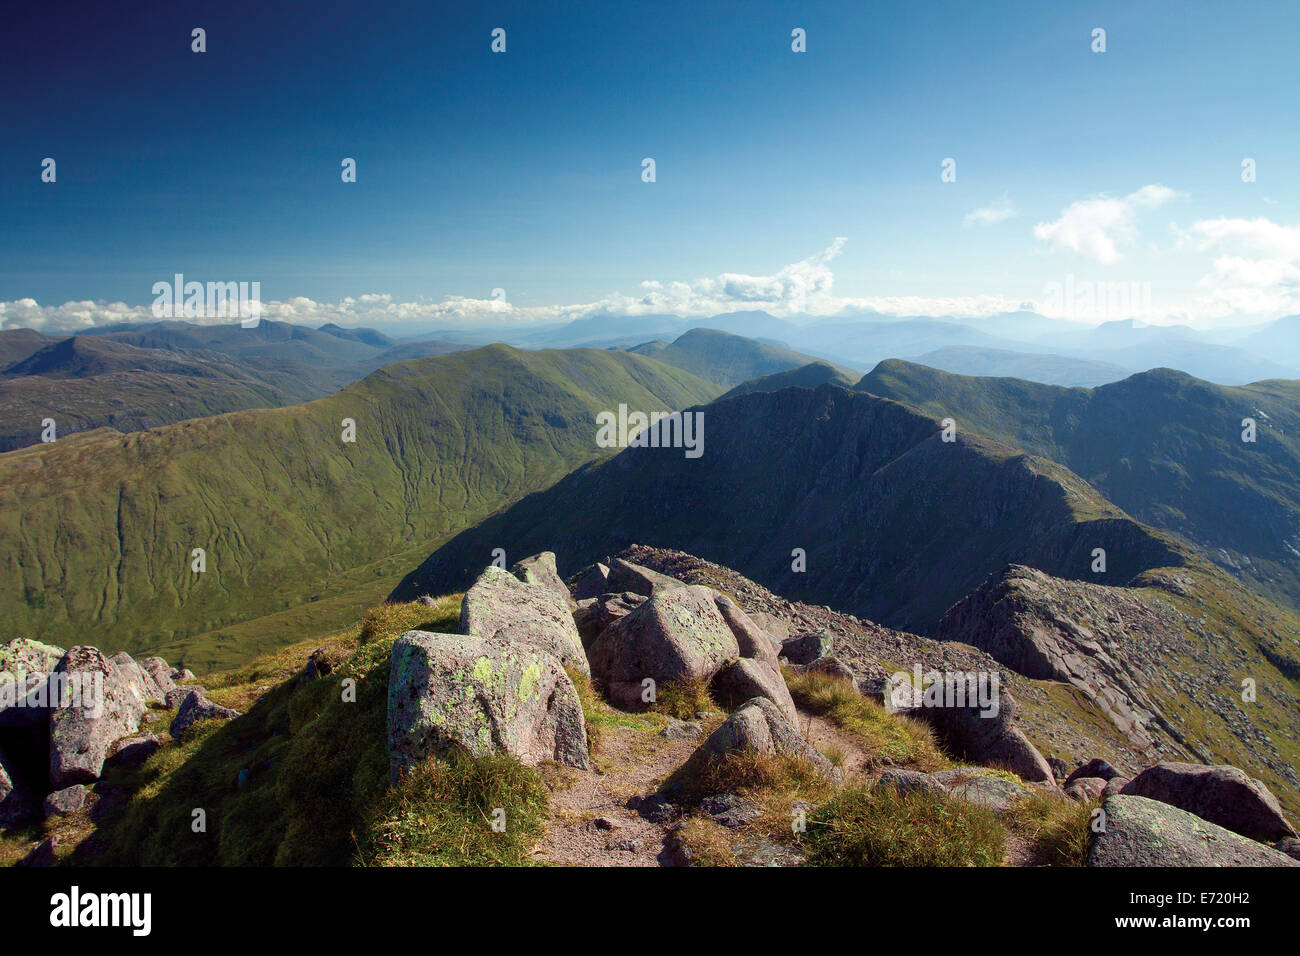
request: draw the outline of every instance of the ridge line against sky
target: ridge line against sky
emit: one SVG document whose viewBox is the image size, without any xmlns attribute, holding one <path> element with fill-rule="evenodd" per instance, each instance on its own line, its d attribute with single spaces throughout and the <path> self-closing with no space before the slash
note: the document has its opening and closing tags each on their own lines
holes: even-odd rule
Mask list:
<svg viewBox="0 0 1300 956">
<path fill-rule="evenodd" d="M 1300 311 L 1300 130 L 1292 120 L 1299 92 L 1300 11 L 1291 0 L 1267 0 L 1226 8 L 1164 0 L 1096 0 L 1083 7 L 997 0 L 982 4 L 924 0 L 891 10 L 835 1 L 795 10 L 777 1 L 663 0 L 652 15 L 580 0 L 554 8 L 518 0 L 479 6 L 400 0 L 364 11 L 343 1 L 263 5 L 142 0 L 123 10 L 87 0 L 54 0 L 12 11 L 13 54 L 4 61 L 6 137 L 0 143 L 0 327 L 66 332 L 125 321 L 151 321 L 152 285 L 178 274 L 197 282 L 259 282 L 265 317 L 312 324 L 464 328 L 543 324 L 599 315 L 674 314 L 689 318 L 756 309 L 781 317 L 855 315 L 982 317 L 1022 309 L 1092 324 L 1119 317 L 1211 328 L 1259 323 Z M 1123 314 L 1092 314 L 1054 292 L 1070 285 L 1096 290 L 1133 285 L 1143 292 Z M 41 181 L 43 158 L 57 159 L 57 181 Z M 206 29 L 205 51 L 191 49 L 192 28 Z M 354 183 L 339 176 L 344 158 L 356 159 Z M 505 52 L 491 51 L 496 28 L 509 35 Z M 656 160 L 655 181 L 642 180 L 644 158 Z M 794 27 L 806 36 L 802 52 L 791 48 Z"/>
</svg>

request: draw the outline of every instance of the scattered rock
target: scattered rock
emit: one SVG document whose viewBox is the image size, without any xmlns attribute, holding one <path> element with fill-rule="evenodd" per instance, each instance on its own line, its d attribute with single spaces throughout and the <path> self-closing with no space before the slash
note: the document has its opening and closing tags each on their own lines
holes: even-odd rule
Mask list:
<svg viewBox="0 0 1300 956">
<path fill-rule="evenodd" d="M 620 839 L 622 840 L 610 841 L 605 846 L 605 851 L 618 852 L 636 853 L 640 851 L 642 844 L 640 841 L 633 839 Z"/>
<path fill-rule="evenodd" d="M 761 808 L 749 801 L 734 794 L 727 793 L 708 797 L 701 801 L 701 809 L 720 825 L 734 829 L 742 826 L 762 815 Z"/>
<path fill-rule="evenodd" d="M 77 784 L 54 792 L 45 797 L 43 804 L 44 815 L 47 819 L 53 816 L 64 816 L 74 813 L 79 810 L 85 805 L 87 794 L 87 789 L 85 785 Z"/>
<path fill-rule="evenodd" d="M 396 778 L 430 755 L 442 756 L 455 746 L 479 756 L 501 749 L 531 766 L 547 759 L 588 770 L 590 766 L 585 722 L 577 692 L 557 658 L 535 645 L 485 640 L 471 636 L 408 631 L 394 642 L 388 701 L 388 741 L 391 774 Z"/>
<path fill-rule="evenodd" d="M 877 782 L 877 786 L 891 788 L 901 793 L 920 791 L 935 793 L 946 793 L 947 789 L 929 774 L 917 771 L 899 768 L 888 768 L 882 772 Z"/>
<path fill-rule="evenodd" d="M 676 813 L 677 807 L 662 793 L 656 793 L 648 796 L 631 798 L 628 802 L 628 806 L 644 818 L 661 826 L 667 825 Z"/>
<path fill-rule="evenodd" d="M 1181 763 L 1162 763 L 1138 773 L 1120 792 L 1124 795 L 1150 798 L 1177 807 L 1210 822 L 1253 839 L 1271 842 L 1286 837 L 1296 837 L 1296 831 L 1284 817 L 1276 798 L 1262 782 L 1253 779 L 1237 768 L 1225 765 L 1209 766 Z"/>
<path fill-rule="evenodd" d="M 758 660 L 765 664 L 773 671 L 779 674 L 779 660 L 775 642 L 733 599 L 715 591 L 714 600 L 718 609 L 737 642 L 740 657 Z"/>
<path fill-rule="evenodd" d="M 179 741 L 185 731 L 195 723 L 201 720 L 236 718 L 243 715 L 240 712 L 214 703 L 197 690 L 191 690 L 182 703 L 176 716 L 171 723 L 169 730 L 170 736 Z"/>
<path fill-rule="evenodd" d="M 763 697 L 773 702 L 790 723 L 797 724 L 798 714 L 793 700 L 783 676 L 776 668 L 754 659 L 741 658 L 724 665 L 714 677 L 711 686 L 716 699 L 721 703 L 734 705 L 756 697 Z"/>
<path fill-rule="evenodd" d="M 1066 795 L 1080 802 L 1085 802 L 1102 798 L 1106 791 L 1108 781 L 1099 777 L 1077 777 L 1063 788 Z"/>
<path fill-rule="evenodd" d="M 659 736 L 669 740 L 677 740 L 694 739 L 702 733 L 702 725 L 697 722 L 687 722 L 669 718 L 668 724 L 659 731 Z"/>
<path fill-rule="evenodd" d="M 788 638 L 782 645 L 781 656 L 795 664 L 808 665 L 817 660 L 832 655 L 833 640 L 829 631 L 823 628 L 815 631 L 807 632 Z"/>
<path fill-rule="evenodd" d="M 30 788 L 24 784 L 3 747 L 0 747 L 0 825 L 11 825 L 25 821 L 34 815 L 36 800 Z"/>
<path fill-rule="evenodd" d="M 640 707 L 644 680 L 652 679 L 659 688 L 672 681 L 711 679 L 726 662 L 739 656 L 738 642 L 717 607 L 712 588 L 680 585 L 670 589 L 662 589 L 631 612 L 604 629 L 588 649 L 591 672 L 603 685 L 610 699 L 621 706 Z"/>
<path fill-rule="evenodd" d="M 622 829 L 622 824 L 608 817 L 597 817 L 592 821 L 594 826 L 598 829 L 605 830 L 613 830 Z"/>
<path fill-rule="evenodd" d="M 114 744 L 110 756 L 106 762 L 106 766 L 120 766 L 128 768 L 139 768 L 155 753 L 161 748 L 163 742 L 153 733 L 121 739 Z"/>
<path fill-rule="evenodd" d="M 564 597 L 550 587 L 524 582 L 512 574 L 494 566 L 488 566 L 463 598 L 458 630 L 460 634 L 492 643 L 516 643 L 536 647 L 558 658 L 562 664 L 576 668 L 586 675 L 591 671 L 568 602 L 566 590 Z"/>
<path fill-rule="evenodd" d="M 1008 809 L 1017 801 L 1032 794 L 1031 790 L 1017 782 L 967 767 L 930 774 L 931 779 L 944 786 L 952 797 L 999 812 Z"/>
<path fill-rule="evenodd" d="M 59 845 L 58 836 L 51 836 L 32 849 L 26 856 L 21 859 L 17 865 L 23 867 L 50 867 L 56 863 L 56 852 Z"/>
<path fill-rule="evenodd" d="M 1194 866 L 1300 866 L 1300 862 L 1279 851 L 1233 832 L 1171 805 L 1140 796 L 1122 795 L 1108 798 L 1104 805 L 1104 832 L 1094 833 L 1087 859 L 1087 866 L 1189 867 Z"/>
<path fill-rule="evenodd" d="M 1099 778 L 1104 781 L 1108 781 L 1118 776 L 1118 772 L 1105 760 L 1098 758 L 1094 758 L 1080 766 L 1067 777 L 1064 783 L 1068 786 L 1077 779 L 1082 778 Z"/>
<path fill-rule="evenodd" d="M 610 568 L 604 564 L 596 563 L 585 568 L 575 577 L 571 592 L 573 599 L 580 602 L 610 592 L 609 581 Z"/>
<path fill-rule="evenodd" d="M 1300 839 L 1293 837 L 1287 837 L 1277 842 L 1275 849 L 1295 859 L 1300 860 Z"/>
<path fill-rule="evenodd" d="M 418 597 L 417 600 L 421 605 L 431 607 L 436 605 L 436 600 L 431 596 L 426 594 Z"/>
<path fill-rule="evenodd" d="M 178 686 L 167 692 L 164 698 L 164 702 L 168 708 L 179 708 L 186 698 L 192 693 L 197 693 L 206 697 L 206 690 L 203 686 L 190 684 L 191 685 Z"/>
<path fill-rule="evenodd" d="M 776 705 L 766 698 L 757 697 L 743 704 L 697 749 L 688 761 L 688 765 L 724 758 L 728 754 L 748 751 L 760 754 L 788 755 L 807 761 L 824 777 L 836 783 L 842 782 L 842 774 L 829 760 L 812 746 L 784 716 Z"/>
<path fill-rule="evenodd" d="M 158 692 L 158 696 L 155 701 L 163 699 L 175 686 L 171 673 L 171 669 L 164 659 L 156 656 L 152 656 L 139 661 L 138 665 L 153 682 Z"/>
<path fill-rule="evenodd" d="M 317 648 L 312 651 L 301 675 L 302 681 L 307 684 L 331 673 L 335 665 L 324 648 Z"/>
</svg>

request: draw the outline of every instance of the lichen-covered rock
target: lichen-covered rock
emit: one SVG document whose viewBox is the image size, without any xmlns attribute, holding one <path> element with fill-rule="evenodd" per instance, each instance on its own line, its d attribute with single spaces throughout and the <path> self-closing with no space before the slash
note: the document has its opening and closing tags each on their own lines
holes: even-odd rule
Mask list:
<svg viewBox="0 0 1300 956">
<path fill-rule="evenodd" d="M 499 568 L 489 565 L 466 593 L 462 603 L 459 628 L 461 634 L 496 643 L 520 643 L 534 646 L 555 656 L 565 665 L 590 674 L 590 667 L 567 599 L 546 586 L 527 583 Z"/>
<path fill-rule="evenodd" d="M 127 690 L 136 697 L 141 706 L 147 709 L 148 703 L 154 702 L 161 703 L 166 695 L 149 672 L 125 652 L 120 652 L 109 659 L 110 664 L 117 668 L 120 677 Z"/>
<path fill-rule="evenodd" d="M 567 602 L 572 598 L 569 591 L 558 572 L 555 553 L 548 551 L 519 560 L 510 569 L 511 573 L 522 582 L 548 588 Z"/>
<path fill-rule="evenodd" d="M 1017 801 L 1033 794 L 1030 789 L 1017 782 L 979 768 L 958 768 L 951 770 L 934 772 L 929 775 L 931 779 L 945 788 L 952 797 L 1000 812 L 1010 808 Z"/>
<path fill-rule="evenodd" d="M 1213 766 L 1169 762 L 1156 765 L 1141 772 L 1122 788 L 1122 795 L 1145 797 L 1172 805 L 1218 825 L 1251 838 L 1271 842 L 1297 833 L 1283 815 L 1277 799 L 1262 782 L 1253 779 L 1237 768 L 1225 765 Z"/>
<path fill-rule="evenodd" d="M 574 581 L 571 594 L 574 600 L 579 601 L 595 597 L 610 592 L 609 581 L 610 568 L 604 564 L 596 563 L 584 569 L 579 574 Z"/>
<path fill-rule="evenodd" d="M 50 697 L 50 682 L 48 674 L 29 671 L 14 679 L 0 684 L 0 729 L 15 728 L 28 728 L 43 725 L 48 719 L 53 706 Z"/>
<path fill-rule="evenodd" d="M 615 621 L 625 616 L 648 599 L 643 596 L 632 592 L 606 593 L 593 598 L 580 600 L 573 614 L 574 621 L 579 633 L 580 639 L 584 646 L 589 646 L 602 631 Z"/>
<path fill-rule="evenodd" d="M 1300 862 L 1274 849 L 1165 803 L 1143 797 L 1119 795 L 1107 799 L 1103 805 L 1104 825 L 1102 832 L 1094 832 L 1087 859 L 1087 866 L 1193 867 L 1199 866 L 1300 866 Z"/>
<path fill-rule="evenodd" d="M 77 784 L 97 781 L 113 742 L 138 730 L 146 705 L 139 689 L 129 686 L 118 667 L 108 661 L 97 648 L 86 646 L 75 646 L 67 651 L 51 675 L 52 685 L 59 685 L 51 694 L 58 698 L 50 717 L 50 784 L 55 790 Z"/>
<path fill-rule="evenodd" d="M 106 762 L 106 766 L 118 766 L 132 768 L 138 768 L 162 747 L 162 741 L 152 733 L 122 739 L 113 745 L 112 752 Z"/>
<path fill-rule="evenodd" d="M 688 773 L 710 761 L 720 760 L 732 753 L 752 752 L 762 755 L 788 755 L 808 762 L 825 778 L 837 783 L 842 781 L 842 774 L 798 732 L 797 727 L 789 722 L 773 702 L 763 697 L 758 697 L 744 703 L 697 749 L 688 761 Z"/>
<path fill-rule="evenodd" d="M 783 676 L 775 667 L 756 659 L 740 658 L 725 665 L 714 677 L 711 685 L 715 698 L 720 702 L 730 704 L 744 702 L 756 697 L 766 698 L 776 704 L 785 718 L 794 725 L 798 722 L 797 710 Z"/>
<path fill-rule="evenodd" d="M 174 686 L 164 697 L 164 704 L 169 708 L 179 708 L 191 693 L 196 692 L 202 696 L 206 696 L 206 688 L 196 684 Z"/>
<path fill-rule="evenodd" d="M 630 591 L 652 598 L 656 593 L 685 586 L 681 581 L 621 558 L 614 558 L 609 565 L 608 586 L 609 591 Z"/>
<path fill-rule="evenodd" d="M 679 585 L 673 588 L 661 589 L 630 613 L 606 627 L 591 645 L 588 652 L 592 673 L 602 684 L 610 699 L 623 706 L 638 706 L 642 703 L 643 680 L 652 679 L 657 687 L 673 681 L 711 679 L 726 662 L 739 657 L 739 646 L 735 636 L 720 612 L 714 598 L 716 592 L 707 587 Z"/>
<path fill-rule="evenodd" d="M 1072 784 L 1078 778 L 1099 778 L 1105 781 L 1109 781 L 1118 775 L 1118 771 L 1108 762 L 1100 758 L 1093 758 L 1069 774 L 1065 781 L 1066 786 Z"/>
<path fill-rule="evenodd" d="M 218 719 L 232 719 L 243 715 L 239 711 L 216 704 L 204 696 L 200 689 L 191 689 L 181 704 L 177 715 L 170 725 L 169 732 L 172 737 L 179 741 L 186 730 L 198 721 Z"/>
<path fill-rule="evenodd" d="M 937 794 L 946 794 L 948 790 L 928 773 L 900 768 L 886 768 L 881 774 L 875 786 L 893 789 L 900 793 L 919 791 Z"/>
<path fill-rule="evenodd" d="M 13 680 L 24 674 L 48 674 L 62 657 L 66 653 L 65 649 L 24 638 L 16 638 L 0 646 L 0 685 Z"/>
<path fill-rule="evenodd" d="M 391 775 L 396 779 L 429 756 L 442 757 L 455 747 L 479 756 L 501 750 L 530 765 L 549 760 L 585 769 L 590 767 L 585 721 L 576 689 L 556 657 L 535 645 L 410 630 L 399 637 L 393 646 L 388 702 L 388 742 Z"/>
<path fill-rule="evenodd" d="M 795 664 L 807 665 L 820 658 L 828 656 L 832 653 L 833 640 L 829 631 L 824 628 L 814 631 L 806 632 L 789 638 L 783 642 L 781 656 Z"/>
</svg>

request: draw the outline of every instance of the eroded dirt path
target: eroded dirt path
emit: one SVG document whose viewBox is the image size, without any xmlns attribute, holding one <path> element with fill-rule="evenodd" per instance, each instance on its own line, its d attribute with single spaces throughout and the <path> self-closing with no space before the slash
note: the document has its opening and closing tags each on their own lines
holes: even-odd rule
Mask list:
<svg viewBox="0 0 1300 956">
<path fill-rule="evenodd" d="M 559 865 L 602 866 L 656 866 L 673 865 L 665 845 L 668 828 L 641 817 L 626 805 L 631 797 L 652 794 L 690 755 L 720 721 L 714 720 L 694 739 L 670 740 L 653 731 L 616 727 L 603 730 L 596 759 L 602 772 L 566 771 L 567 787 L 553 791 L 547 833 L 534 855 L 537 860 Z M 616 825 L 611 830 L 595 823 L 600 818 Z"/>
</svg>

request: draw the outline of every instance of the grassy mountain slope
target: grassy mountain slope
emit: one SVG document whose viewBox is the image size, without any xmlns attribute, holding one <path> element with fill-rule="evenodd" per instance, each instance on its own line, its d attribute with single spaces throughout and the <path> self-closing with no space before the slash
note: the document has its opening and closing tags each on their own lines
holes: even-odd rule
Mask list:
<svg viewBox="0 0 1300 956">
<path fill-rule="evenodd" d="M 636 542 L 679 548 L 735 569 L 783 594 L 839 608 L 918 633 L 932 628 L 944 611 L 996 568 L 1017 560 L 1065 577 L 1090 576 L 1091 549 L 1104 546 L 1110 555 L 1107 582 L 1121 584 L 1145 569 L 1182 562 L 1176 547 L 1135 522 L 1062 467 L 974 435 L 943 442 L 936 422 L 900 404 L 829 385 L 733 397 L 704 407 L 705 451 L 699 459 L 687 459 L 679 448 L 630 448 L 608 461 L 582 468 L 546 492 L 531 496 L 436 551 L 393 592 L 396 599 L 446 591 L 471 578 L 486 547 L 503 546 L 511 553 L 553 549 L 567 567 L 578 566 Z M 806 550 L 807 571 L 792 571 L 792 549 Z"/>
<path fill-rule="evenodd" d="M 25 359 L 47 345 L 51 344 L 57 339 L 29 329 L 21 328 L 17 329 L 0 330 L 0 369 Z"/>
<path fill-rule="evenodd" d="M 813 357 L 785 348 L 730 333 L 704 328 L 695 328 L 685 333 L 670 344 L 654 341 L 628 350 L 637 353 L 646 354 L 712 382 L 729 387 L 759 377 L 802 367 L 814 361 Z M 840 369 L 841 375 L 851 375 L 848 369 Z"/>
<path fill-rule="evenodd" d="M 392 556 L 450 535 L 597 456 L 594 415 L 624 402 L 634 409 L 676 409 L 712 396 L 718 389 L 678 369 L 626 353 L 591 350 L 529 352 L 495 346 L 390 366 L 336 394 L 304 405 L 227 414 L 125 435 L 106 428 L 0 456 L 0 532 L 7 544 L 0 567 L 8 586 L 0 597 L 0 634 L 133 650 L 175 646 L 196 635 L 208 635 L 201 644 L 186 644 L 186 659 L 209 664 L 241 659 L 252 636 L 224 637 L 222 628 L 290 611 L 314 600 L 342 602 L 349 591 L 373 591 L 391 571 Z M 207 549 L 207 571 L 191 572 L 191 548 Z M 356 421 L 356 443 L 340 441 L 343 418 Z"/>
<path fill-rule="evenodd" d="M 1271 598 L 1300 607 L 1300 381 L 1267 381 L 1239 387 L 1218 386 L 1169 369 L 1155 369 L 1097 389 L 1068 389 L 1015 380 L 958 376 L 903 361 L 882 362 L 857 385 L 856 389 L 911 404 L 937 417 L 953 416 L 958 425 L 1064 464 L 1137 519 L 1183 536 L 1217 564 L 1228 569 Z M 1242 442 L 1242 419 L 1257 420 L 1257 442 Z"/>
</svg>

